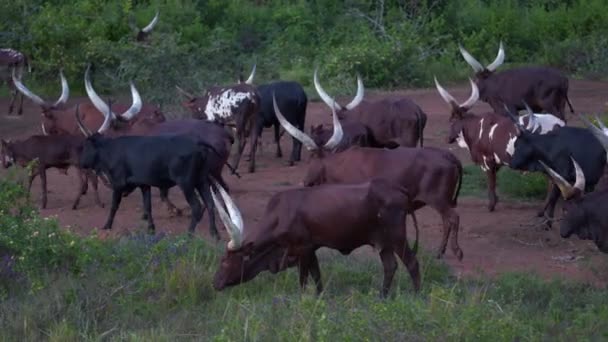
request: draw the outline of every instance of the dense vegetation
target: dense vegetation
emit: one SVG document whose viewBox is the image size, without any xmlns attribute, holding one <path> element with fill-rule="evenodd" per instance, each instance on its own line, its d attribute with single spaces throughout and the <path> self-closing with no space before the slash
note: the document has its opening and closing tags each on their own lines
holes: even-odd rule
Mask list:
<svg viewBox="0 0 608 342">
<path fill-rule="evenodd" d="M 299 290 L 296 270 L 289 270 L 276 275 L 263 274 L 246 284 L 218 293 L 210 285 L 223 247 L 208 244 L 198 238 L 151 236 L 141 232 L 116 240 L 101 240 L 94 236 L 80 237 L 59 226 L 54 219 L 41 219 L 31 205 L 23 188 L 12 180 L 2 179 L 0 183 L 0 316 L 0 340 L 35 340 L 66 341 L 89 340 L 170 341 L 185 339 L 225 341 L 244 340 L 309 340 L 324 341 L 347 340 L 558 340 L 605 339 L 608 335 L 605 322 L 608 317 L 608 295 L 606 291 L 556 280 L 549 283 L 529 274 L 505 274 L 496 279 L 463 280 L 453 277 L 445 265 L 423 252 L 421 259 L 423 286 L 420 294 L 413 294 L 409 277 L 400 266 L 389 300 L 378 299 L 382 270 L 379 260 L 361 254 L 346 258 L 324 250 L 320 261 L 326 289 L 321 297 L 315 297 L 313 285 L 303 292 Z"/>
<path fill-rule="evenodd" d="M 128 79 L 135 79 L 148 100 L 171 104 L 177 101 L 174 85 L 178 84 L 194 91 L 212 84 L 236 81 L 240 70 L 246 75 L 255 61 L 259 65 L 257 83 L 274 79 L 293 79 L 310 86 L 314 66 L 319 66 L 322 78 L 329 89 L 350 94 L 354 91 L 354 73 L 360 72 L 369 88 L 431 85 L 433 74 L 441 75 L 442 80 L 462 79 L 471 72 L 457 51 L 457 44 L 461 43 L 482 62 L 488 63 L 495 57 L 499 41 L 504 40 L 507 50 L 507 64 L 537 63 L 555 66 L 575 75 L 602 77 L 608 70 L 608 4 L 603 0 L 546 0 L 532 1 L 510 0 L 290 0 L 161 0 L 149 2 L 126 0 L 83 0 L 69 1 L 16 0 L 0 2 L 0 43 L 28 52 L 32 59 L 36 88 L 55 96 L 59 89 L 57 70 L 63 67 L 76 91 L 82 89 L 82 76 L 86 62 L 93 62 L 96 67 L 96 85 L 102 89 L 126 92 Z M 162 14 L 149 44 L 135 44 L 132 24 L 142 27 L 150 21 L 158 8 Z"/>
</svg>

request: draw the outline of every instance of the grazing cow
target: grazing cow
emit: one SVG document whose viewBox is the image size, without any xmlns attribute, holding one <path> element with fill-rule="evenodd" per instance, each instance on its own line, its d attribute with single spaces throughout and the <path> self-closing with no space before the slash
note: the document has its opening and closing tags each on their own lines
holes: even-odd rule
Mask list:
<svg viewBox="0 0 608 342">
<path fill-rule="evenodd" d="M 585 181 L 585 175 L 580 167 L 573 158 L 572 160 L 576 175 L 576 179 L 573 186 L 557 172 L 545 164 L 540 162 L 547 171 L 559 188 L 565 202 L 562 207 L 563 212 L 560 227 L 560 235 L 564 238 L 568 238 L 574 234 L 584 240 L 592 240 L 602 253 L 608 253 L 608 211 L 605 210 L 608 202 L 608 189 L 598 190 L 584 196 L 586 186 Z"/>
<path fill-rule="evenodd" d="M 360 183 L 375 178 L 382 178 L 402 186 L 408 190 L 413 204 L 408 210 L 417 225 L 413 212 L 427 205 L 439 212 L 443 220 L 443 237 L 437 257 L 442 257 L 446 249 L 448 238 L 453 230 L 451 245 L 452 252 L 462 261 L 463 253 L 458 244 L 457 238 L 459 226 L 459 216 L 453 208 L 456 207 L 462 179 L 462 166 L 459 160 L 450 152 L 434 148 L 407 148 L 401 147 L 393 149 L 364 148 L 355 146 L 340 153 L 327 153 L 340 144 L 343 133 L 340 122 L 335 114 L 335 109 L 332 108 L 333 116 L 334 134 L 324 146 L 317 145 L 310 137 L 287 122 L 275 105 L 275 111 L 280 122 L 287 132 L 302 142 L 307 149 L 311 151 L 312 159 L 302 185 L 308 187 L 336 183 Z M 416 226 L 416 243 L 417 242 L 418 230 Z"/>
<path fill-rule="evenodd" d="M 13 111 L 15 102 L 19 94 L 10 76 L 10 73 L 6 73 L 7 71 L 19 69 L 20 75 L 24 66 L 27 66 L 29 71 L 31 71 L 31 67 L 28 60 L 27 56 L 21 52 L 10 48 L 2 48 L 0 51 L 0 65 L 6 74 L 2 76 L 8 87 L 11 93 L 11 99 L 9 105 L 8 112 L 9 116 Z M 23 109 L 23 95 L 21 95 L 18 115 L 22 115 Z"/>
<path fill-rule="evenodd" d="M 472 161 L 486 173 L 488 188 L 488 210 L 493 212 L 498 201 L 496 193 L 496 174 L 503 165 L 509 166 L 515 152 L 515 144 L 519 134 L 519 130 L 509 118 L 493 112 L 478 115 L 469 112 L 479 98 L 479 92 L 475 83 L 470 80 L 472 90 L 471 95 L 466 101 L 460 104 L 438 82 L 435 77 L 436 88 L 443 100 L 450 105 L 451 112 L 450 123 L 450 131 L 446 142 L 452 145 L 455 141 L 459 146 L 468 150 Z M 555 129 L 554 120 L 539 120 L 537 114 L 529 112 L 527 117 L 520 117 L 518 122 L 527 124 L 526 130 L 545 134 Z"/>
<path fill-rule="evenodd" d="M 336 110 L 339 118 L 343 123 L 352 122 L 358 122 L 364 124 L 371 130 L 376 141 L 382 146 L 392 148 L 397 146 L 410 147 L 423 146 L 423 132 L 428 116 L 412 100 L 405 98 L 395 100 L 387 99 L 372 102 L 363 100 L 364 90 L 362 79 L 358 76 L 358 89 L 355 98 L 347 105 L 343 107 L 327 94 L 319 83 L 316 70 L 315 69 L 314 80 L 315 88 L 321 99 L 331 108 Z"/>
<path fill-rule="evenodd" d="M 36 161 L 35 168 L 29 173 L 28 184 L 28 192 L 30 192 L 33 180 L 39 174 L 41 181 L 41 206 L 44 210 L 47 206 L 47 185 L 46 170 L 50 168 L 54 168 L 67 170 L 71 166 L 79 168 L 79 157 L 81 153 L 84 140 L 81 136 L 67 135 L 46 136 L 42 135 L 35 135 L 23 140 L 14 142 L 2 140 L 1 143 L 0 155 L 4 168 L 8 168 L 15 163 L 23 167 L 27 166 L 31 161 Z M 88 184 L 88 180 L 91 180 L 94 191 L 95 202 L 98 206 L 103 207 L 99 197 L 98 190 L 97 179 L 91 172 L 79 169 L 79 181 L 78 192 L 71 209 L 76 209 L 79 203 L 81 196 L 87 192 Z"/>
<path fill-rule="evenodd" d="M 59 99 L 53 104 L 47 102 L 32 92 L 13 73 L 13 81 L 19 91 L 35 103 L 41 106 L 42 114 L 42 121 L 41 125 L 43 134 L 69 134 L 78 135 L 80 131 L 74 116 L 75 107 L 65 107 L 69 94 L 68 83 L 61 72 L 62 93 Z M 144 132 L 156 123 L 164 122 L 165 118 L 158 107 L 142 103 L 141 98 L 135 86 L 131 83 L 131 91 L 133 102 L 130 108 L 122 104 L 114 104 L 113 109 L 123 113 L 119 115 L 112 113 L 112 124 L 106 134 L 113 136 L 128 134 L 134 135 Z M 90 101 L 80 104 L 81 120 L 88 129 L 93 131 L 101 127 L 104 120 L 103 113 L 107 106 L 93 89 L 90 79 L 90 64 L 85 71 L 85 88 Z"/>
<path fill-rule="evenodd" d="M 139 29 L 135 27 L 136 32 L 137 30 L 136 41 L 141 42 L 145 41 L 151 32 L 158 22 L 159 18 L 159 11 L 157 11 L 151 22 L 148 25 L 141 29 Z"/>
<path fill-rule="evenodd" d="M 301 288 L 305 287 L 310 272 L 316 284 L 317 295 L 323 290 L 318 260 L 315 253 L 318 248 L 325 247 L 337 250 L 346 255 L 363 245 L 370 245 L 379 251 L 384 269 L 384 278 L 381 293 L 383 297 L 388 294 L 397 267 L 396 254 L 407 268 L 412 279 L 415 291 L 420 289 L 419 265 L 416 257 L 408 247 L 405 223 L 406 207 L 410 204 L 406 189 L 382 179 L 374 179 L 364 183 L 348 185 L 325 185 L 313 188 L 301 188 L 283 191 L 271 197 L 259 225 L 244 229 L 244 224 L 238 208 L 221 186 L 216 185 L 228 211 L 212 191 L 213 199 L 230 237 L 226 251 L 215 274 L 213 283 L 216 290 L 250 281 L 259 273 L 266 270 L 276 273 L 289 267 L 298 266 Z"/>
<path fill-rule="evenodd" d="M 260 97 L 260 102 L 259 111 L 256 117 L 254 133 L 257 137 L 261 136 L 263 128 L 273 127 L 276 146 L 276 157 L 281 159 L 282 155 L 280 144 L 280 125 L 276 117 L 272 101 L 272 95 L 275 94 L 279 106 L 285 114 L 288 121 L 299 129 L 304 130 L 306 111 L 308 101 L 306 93 L 299 83 L 291 81 L 280 81 L 258 86 L 258 90 Z M 293 142 L 291 155 L 289 161 L 291 167 L 296 161 L 300 161 L 302 145 L 298 140 L 294 138 Z"/>
<path fill-rule="evenodd" d="M 347 122 L 341 124 L 343 132 L 343 137 L 338 145 L 333 150 L 333 152 L 341 152 L 353 146 L 366 147 L 373 147 L 380 148 L 384 147 L 377 143 L 370 129 L 365 125 L 359 122 Z M 310 135 L 314 142 L 319 146 L 326 144 L 333 134 L 333 128 L 325 127 L 321 124 L 316 126 L 311 126 L 310 131 Z M 392 146 L 393 148 L 398 146 Z"/>
<path fill-rule="evenodd" d="M 534 111 L 551 113 L 565 121 L 565 108 L 566 102 L 574 115 L 574 111 L 568 97 L 569 80 L 558 70 L 547 67 L 535 67 L 531 66 L 515 68 L 496 73 L 496 69 L 503 64 L 505 56 L 503 45 L 501 41 L 497 57 L 492 63 L 485 67 L 460 45 L 460 52 L 467 63 L 474 69 L 481 100 L 489 104 L 495 112 L 507 116 L 504 106 L 505 104 L 511 113 L 515 113 L 519 110 L 524 109 L 523 102 L 528 103 Z"/>
<path fill-rule="evenodd" d="M 111 123 L 111 107 L 105 114 L 106 119 L 96 134 L 92 134 L 82 123 L 78 115 L 76 117 L 80 130 L 87 136 L 80 159 L 80 167 L 107 175 L 113 191 L 110 213 L 103 229 L 111 229 L 115 214 L 120 204 L 122 197 L 139 187 L 143 197 L 144 217 L 148 222 L 148 231 L 153 232 L 155 228 L 151 212 L 151 187 L 155 187 L 167 189 L 177 185 L 182 191 L 191 208 L 192 214 L 188 231 L 191 236 L 203 214 L 201 206 L 195 191 L 200 195 L 209 210 L 210 232 L 214 238 L 220 239 L 216 228 L 211 196 L 209 189 L 209 166 L 207 162 L 209 153 L 206 146 L 198 144 L 188 137 L 182 136 L 126 136 L 109 138 L 102 135 Z"/>
<path fill-rule="evenodd" d="M 180 87 L 176 88 L 189 99 L 183 105 L 193 113 L 193 117 L 199 119 L 204 119 L 208 121 L 217 122 L 233 127 L 236 133 L 235 141 L 237 146 L 237 152 L 233 159 L 232 166 L 234 169 L 238 169 L 238 165 L 248 137 L 253 125 L 260 106 L 260 97 L 256 89 L 252 84 L 256 69 L 255 64 L 248 79 L 235 85 L 226 87 L 215 86 L 208 89 L 203 97 L 196 97 L 184 91 Z M 249 172 L 255 172 L 255 154 L 257 146 L 257 135 L 253 133 L 251 145 Z"/>
</svg>

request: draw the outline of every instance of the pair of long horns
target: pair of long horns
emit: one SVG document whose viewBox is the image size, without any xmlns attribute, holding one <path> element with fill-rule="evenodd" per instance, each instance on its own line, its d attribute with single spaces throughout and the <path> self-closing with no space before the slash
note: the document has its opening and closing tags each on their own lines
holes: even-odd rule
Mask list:
<svg viewBox="0 0 608 342">
<path fill-rule="evenodd" d="M 459 43 L 459 48 L 460 52 L 467 63 L 473 68 L 475 72 L 481 72 L 487 70 L 491 72 L 495 71 L 498 67 L 504 63 L 505 56 L 504 47 L 502 41 L 501 41 L 499 46 L 499 50 L 497 56 L 493 62 L 484 68 L 482 64 L 476 59 L 466 50 Z"/>
<path fill-rule="evenodd" d="M 230 240 L 227 245 L 228 249 L 231 250 L 238 249 L 242 243 L 244 223 L 240 211 L 225 189 L 213 178 L 212 181 L 223 200 L 223 204 L 218 198 L 212 186 L 211 191 L 212 198 L 222 221 L 230 237 Z"/>
<path fill-rule="evenodd" d="M 14 68 L 12 71 L 12 80 L 17 90 L 27 97 L 35 103 L 41 106 L 46 107 L 55 107 L 61 104 L 66 103 L 69 97 L 69 88 L 68 83 L 66 79 L 63 74 L 61 69 L 59 73 L 61 81 L 62 88 L 62 92 L 59 98 L 56 102 L 52 104 L 44 100 L 38 96 L 26 87 L 21 81 L 20 77 L 17 77 Z"/>
<path fill-rule="evenodd" d="M 479 97 L 479 90 L 476 84 L 473 80 L 469 79 L 471 88 L 471 94 L 469 98 L 464 102 L 459 104 L 453 96 L 446 90 L 440 85 L 436 77 L 435 78 L 435 84 L 438 91 L 443 100 L 454 108 L 461 108 L 467 110 L 471 109 L 476 102 L 478 101 Z"/>
<path fill-rule="evenodd" d="M 350 103 L 343 107 L 338 104 L 331 96 L 329 96 L 321 86 L 318 80 L 318 69 L 315 69 L 313 79 L 315 88 L 321 99 L 331 108 L 337 110 L 351 110 L 358 106 L 362 102 L 364 95 L 364 87 L 363 82 L 360 76 L 361 75 L 357 75 L 357 92 L 354 98 Z"/>
<path fill-rule="evenodd" d="M 290 135 L 298 140 L 310 151 L 322 149 L 316 144 L 312 138 L 288 122 L 286 118 L 282 114 L 276 102 L 275 94 L 273 92 L 273 105 L 276 116 L 282 126 Z M 331 137 L 322 148 L 325 149 L 330 150 L 336 147 L 341 141 L 343 137 L 343 130 L 335 110 L 335 106 L 330 106 L 332 110 L 333 129 L 333 133 Z"/>
<path fill-rule="evenodd" d="M 90 76 L 90 71 L 91 65 L 89 64 L 85 72 L 85 88 L 88 96 L 91 101 L 97 110 L 100 111 L 107 119 L 106 113 L 108 113 L 111 120 L 115 120 L 118 116 L 113 112 L 111 111 L 109 106 L 103 101 L 95 91 L 91 83 Z M 140 112 L 143 105 L 141 98 L 139 93 L 131 81 L 130 85 L 133 102 L 130 108 L 120 115 L 121 118 L 128 121 L 132 119 Z"/>
<path fill-rule="evenodd" d="M 576 178 L 573 186 L 558 173 L 543 162 L 539 161 L 548 173 L 558 187 L 564 199 L 568 200 L 576 195 L 584 193 L 586 180 L 583 172 L 581 168 L 577 162 L 571 157 L 575 170 Z"/>
</svg>

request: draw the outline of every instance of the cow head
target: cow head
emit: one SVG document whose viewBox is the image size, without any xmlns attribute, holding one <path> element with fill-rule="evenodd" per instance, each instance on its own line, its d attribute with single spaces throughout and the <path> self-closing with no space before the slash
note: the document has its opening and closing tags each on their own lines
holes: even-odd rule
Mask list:
<svg viewBox="0 0 608 342">
<path fill-rule="evenodd" d="M 459 47 L 460 52 L 467 63 L 472 67 L 475 72 L 476 81 L 479 87 L 482 94 L 484 94 L 486 86 L 484 81 L 488 79 L 495 71 L 498 67 L 504 63 L 505 56 L 504 47 L 502 41 L 501 41 L 499 46 L 499 50 L 497 56 L 494 61 L 485 67 L 466 50 L 459 44 Z"/>
<path fill-rule="evenodd" d="M 8 168 L 12 166 L 15 162 L 14 153 L 12 149 L 12 144 L 10 140 L 6 140 L 2 139 L 1 141 L 0 139 L 0 157 L 2 161 L 2 164 L 4 168 Z"/>
<path fill-rule="evenodd" d="M 554 182 L 559 188 L 564 200 L 560 230 L 560 235 L 564 238 L 568 238 L 574 234 L 584 240 L 593 240 L 600 251 L 608 254 L 608 235 L 599 227 L 592 225 L 588 218 L 589 214 L 586 210 L 584 203 L 586 199 L 584 195 L 585 183 L 585 177 L 582 170 L 576 161 L 572 159 L 574 165 L 576 176 L 575 184 L 571 185 L 557 172 L 542 162 L 541 163 Z"/>
<path fill-rule="evenodd" d="M 346 112 L 352 110 L 358 106 L 363 100 L 364 94 L 364 86 L 360 75 L 357 75 L 357 92 L 355 96 L 351 102 L 345 106 L 339 105 L 332 97 L 327 94 L 321 86 L 318 80 L 318 71 L 319 70 L 315 69 L 313 79 L 315 88 L 320 97 L 326 104 L 326 105 L 335 110 L 339 119 L 343 119 Z"/>
<path fill-rule="evenodd" d="M 213 284 L 215 289 L 220 291 L 227 287 L 237 285 L 253 279 L 260 273 L 266 270 L 275 273 L 284 269 L 293 264 L 283 258 L 286 250 L 277 246 L 273 241 L 272 237 L 266 236 L 262 237 L 262 241 L 244 241 L 243 236 L 244 223 L 239 210 L 226 191 L 214 180 L 213 182 L 223 201 L 219 200 L 215 190 L 211 187 L 212 198 L 222 221 L 230 237 L 225 254 L 221 259 L 219 267 L 214 276 Z"/>
<path fill-rule="evenodd" d="M 450 131 L 447 139 L 447 143 L 451 144 L 457 141 L 460 147 L 468 148 L 466 143 L 464 140 L 463 131 L 466 118 L 472 116 L 469 111 L 479 99 L 479 92 L 476 84 L 470 79 L 471 91 L 471 95 L 466 101 L 460 104 L 456 101 L 454 97 L 450 94 L 440 85 L 435 76 L 435 84 L 438 91 L 443 100 L 449 105 L 451 110 L 450 117 Z"/>
<path fill-rule="evenodd" d="M 311 125 L 310 130 L 310 136 L 312 139 L 318 146 L 323 144 L 325 142 L 330 138 L 332 133 L 333 133 L 331 129 L 324 127 L 323 123 L 318 125 Z"/>
<path fill-rule="evenodd" d="M 316 143 L 315 140 L 288 122 L 279 109 L 273 92 L 273 103 L 275 112 L 278 120 L 285 130 L 293 137 L 301 142 L 311 153 L 312 162 L 305 177 L 303 182 L 304 186 L 312 186 L 320 183 L 324 176 L 324 167 L 322 161 L 326 152 L 330 152 L 338 146 L 343 137 L 343 132 L 341 124 L 336 113 L 336 106 L 331 106 L 333 123 L 333 134 L 326 143 L 322 146 Z"/>
<path fill-rule="evenodd" d="M 52 103 L 46 101 L 27 88 L 16 75 L 13 68 L 12 80 L 17 90 L 32 101 L 41 107 L 41 127 L 44 135 L 53 134 L 64 133 L 60 123 L 62 119 L 61 114 L 63 108 L 69 97 L 69 88 L 68 83 L 61 69 L 59 73 L 62 87 L 62 93 L 56 102 Z"/>
</svg>

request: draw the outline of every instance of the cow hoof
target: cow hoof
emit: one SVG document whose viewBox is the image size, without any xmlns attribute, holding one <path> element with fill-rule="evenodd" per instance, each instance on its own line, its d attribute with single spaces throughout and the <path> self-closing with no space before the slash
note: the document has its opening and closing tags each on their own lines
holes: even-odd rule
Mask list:
<svg viewBox="0 0 608 342">
<path fill-rule="evenodd" d="M 293 160 L 289 160 L 291 161 L 288 161 L 287 165 L 288 163 L 288 166 L 292 167 L 290 166 L 294 166 L 295 162 Z"/>
<path fill-rule="evenodd" d="M 101 228 L 103 229 L 101 230 L 111 230 L 111 227 L 107 226 L 105 226 Z"/>
<path fill-rule="evenodd" d="M 255 173 L 255 167 L 249 167 L 249 168 L 248 172 L 251 173 Z"/>
<path fill-rule="evenodd" d="M 544 213 L 545 215 L 544 211 L 540 211 L 536 213 L 537 217 L 544 217 Z"/>
<path fill-rule="evenodd" d="M 441 251 L 437 253 L 436 258 L 438 259 L 442 259 L 444 252 L 441 252 Z"/>
<path fill-rule="evenodd" d="M 463 257 L 463 253 L 462 250 L 458 249 L 455 253 L 455 255 L 459 261 L 462 261 Z"/>
</svg>

